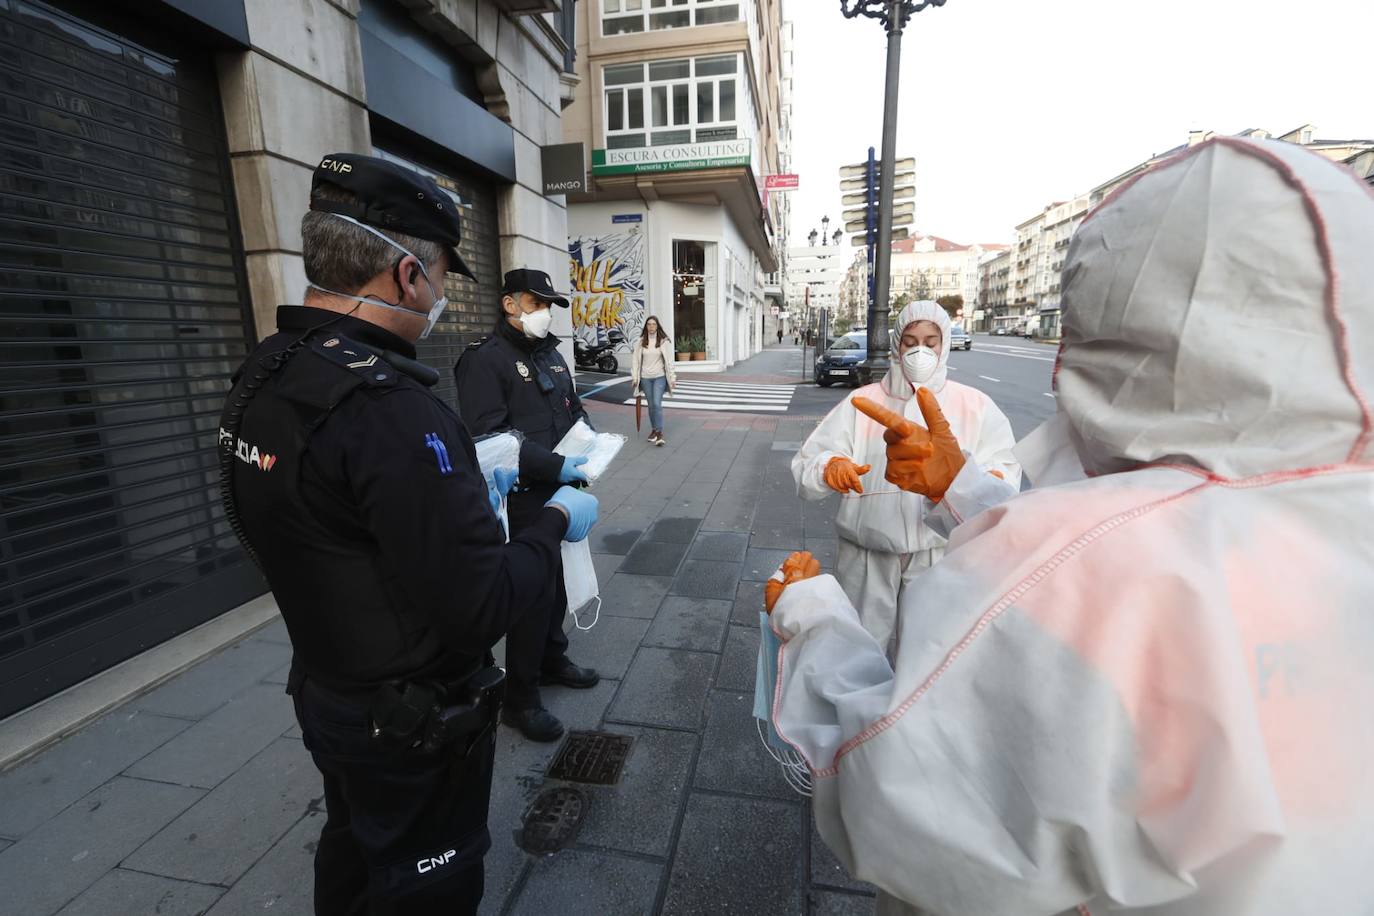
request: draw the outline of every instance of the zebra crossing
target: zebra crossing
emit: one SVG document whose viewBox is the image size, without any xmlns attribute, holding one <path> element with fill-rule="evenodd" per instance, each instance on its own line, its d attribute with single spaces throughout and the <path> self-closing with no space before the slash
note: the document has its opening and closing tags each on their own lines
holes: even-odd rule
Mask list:
<svg viewBox="0 0 1374 916">
<path fill-rule="evenodd" d="M 684 409 L 710 411 L 728 411 L 758 413 L 780 413 L 788 411 L 795 389 L 793 385 L 727 383 L 692 379 L 679 375 L 674 390 L 662 402 L 665 409 Z M 636 398 L 630 396 L 621 403 L 633 406 Z"/>
</svg>

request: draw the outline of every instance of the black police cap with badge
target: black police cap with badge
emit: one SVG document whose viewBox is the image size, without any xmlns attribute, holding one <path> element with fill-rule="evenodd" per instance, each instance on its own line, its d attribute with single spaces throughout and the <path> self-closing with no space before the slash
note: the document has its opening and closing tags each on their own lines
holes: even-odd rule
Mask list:
<svg viewBox="0 0 1374 916">
<path fill-rule="evenodd" d="M 461 239 L 461 221 L 454 198 L 429 177 L 384 159 L 359 154 L 335 153 L 324 157 L 313 173 L 310 209 L 342 215 L 377 228 L 410 235 L 442 244 L 447 250 L 449 261 L 448 270 L 475 279 L 474 275 L 459 255 L 457 247 Z M 317 192 L 322 185 L 331 185 L 349 192 L 356 198 L 356 204 L 321 199 Z"/>
<path fill-rule="evenodd" d="M 545 272 L 533 269 L 517 269 L 505 273 L 502 291 L 502 295 L 515 295 L 526 291 L 542 301 L 566 308 L 570 307 L 570 300 L 554 288 L 550 276 Z"/>
</svg>

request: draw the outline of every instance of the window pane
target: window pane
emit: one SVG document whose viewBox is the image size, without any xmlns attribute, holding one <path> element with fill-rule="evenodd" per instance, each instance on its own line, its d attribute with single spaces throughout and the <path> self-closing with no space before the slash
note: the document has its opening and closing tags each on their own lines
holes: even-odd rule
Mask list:
<svg viewBox="0 0 1374 916">
<path fill-rule="evenodd" d="M 712 82 L 704 82 L 697 85 L 697 108 L 696 123 L 709 123 L 715 120 L 714 113 L 714 100 L 715 88 Z"/>
<path fill-rule="evenodd" d="M 625 9 L 628 11 L 640 11 L 643 9 L 642 4 L 642 0 L 625 0 L 626 4 Z"/>
<path fill-rule="evenodd" d="M 603 13 L 617 13 L 621 11 L 621 0 L 604 0 L 603 5 Z"/>
<path fill-rule="evenodd" d="M 674 125 L 684 125 L 690 123 L 689 93 L 689 83 L 679 83 L 672 86 L 673 97 L 672 108 L 672 121 Z"/>
<path fill-rule="evenodd" d="M 690 25 L 690 13 L 686 9 L 679 12 L 659 13 L 650 15 L 650 29 L 666 29 L 686 27 Z"/>
<path fill-rule="evenodd" d="M 604 69 L 604 81 L 607 86 L 639 83 L 643 81 L 643 64 L 626 65 L 609 66 Z"/>
<path fill-rule="evenodd" d="M 621 34 L 642 32 L 644 28 L 644 22 L 642 16 L 635 16 L 607 19 L 603 20 L 603 33 L 608 36 Z"/>
<path fill-rule="evenodd" d="M 720 90 L 719 95 L 719 120 L 728 122 L 736 120 L 735 89 L 735 80 L 722 80 L 719 85 Z"/>
<path fill-rule="evenodd" d="M 715 8 L 700 8 L 696 14 L 696 21 L 698 25 L 738 21 L 739 17 L 739 5 L 726 5 Z"/>
<path fill-rule="evenodd" d="M 642 129 L 644 125 L 644 102 L 643 98 L 644 92 L 642 88 L 628 89 L 628 102 L 629 106 L 628 117 L 628 127 L 632 129 Z"/>
<path fill-rule="evenodd" d="M 624 149 L 641 148 L 645 146 L 645 135 L 641 133 L 636 134 L 626 134 L 611 136 L 607 138 L 607 148 L 612 149 Z"/>
<path fill-rule="evenodd" d="M 733 55 L 724 57 L 700 58 L 695 61 L 697 76 L 705 76 L 735 73 L 737 69 L 737 57 Z"/>
<path fill-rule="evenodd" d="M 690 79 L 690 60 L 655 61 L 649 65 L 649 81 L 655 81 L 675 79 Z"/>
<path fill-rule="evenodd" d="M 663 145 L 692 143 L 691 130 L 673 130 L 671 131 L 661 131 L 653 133 L 651 137 L 651 145 L 657 146 Z"/>
<path fill-rule="evenodd" d="M 652 126 L 661 127 L 668 125 L 668 86 L 657 86 L 651 88 Z"/>
<path fill-rule="evenodd" d="M 611 131 L 619 131 L 625 128 L 623 107 L 624 97 L 624 90 L 614 89 L 606 92 L 606 107 L 607 129 Z"/>
</svg>

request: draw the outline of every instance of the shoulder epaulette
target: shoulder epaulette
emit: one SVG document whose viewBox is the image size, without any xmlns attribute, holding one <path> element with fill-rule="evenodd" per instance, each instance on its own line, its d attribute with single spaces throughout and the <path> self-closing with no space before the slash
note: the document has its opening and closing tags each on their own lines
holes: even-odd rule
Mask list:
<svg viewBox="0 0 1374 916">
<path fill-rule="evenodd" d="M 374 350 L 342 335 L 328 333 L 317 335 L 310 343 L 310 349 L 331 363 L 355 373 L 368 385 L 379 386 L 394 384 L 398 371 Z"/>
<path fill-rule="evenodd" d="M 491 335 L 483 335 L 467 345 L 466 349 L 470 350 L 474 350 L 479 348 L 489 340 L 491 339 Z"/>
</svg>

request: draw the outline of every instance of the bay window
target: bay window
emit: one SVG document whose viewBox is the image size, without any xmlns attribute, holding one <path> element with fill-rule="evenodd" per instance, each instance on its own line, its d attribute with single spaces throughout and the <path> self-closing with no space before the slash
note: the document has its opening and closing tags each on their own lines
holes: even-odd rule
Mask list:
<svg viewBox="0 0 1374 916">
<path fill-rule="evenodd" d="M 692 58 L 606 66 L 603 72 L 606 146 L 611 149 L 736 139 L 740 133 L 737 113 L 738 55 Z"/>
<path fill-rule="evenodd" d="M 671 29 L 740 21 L 741 3 L 748 0 L 602 0 L 602 30 L 604 35 L 609 36 L 654 30 Z"/>
</svg>

